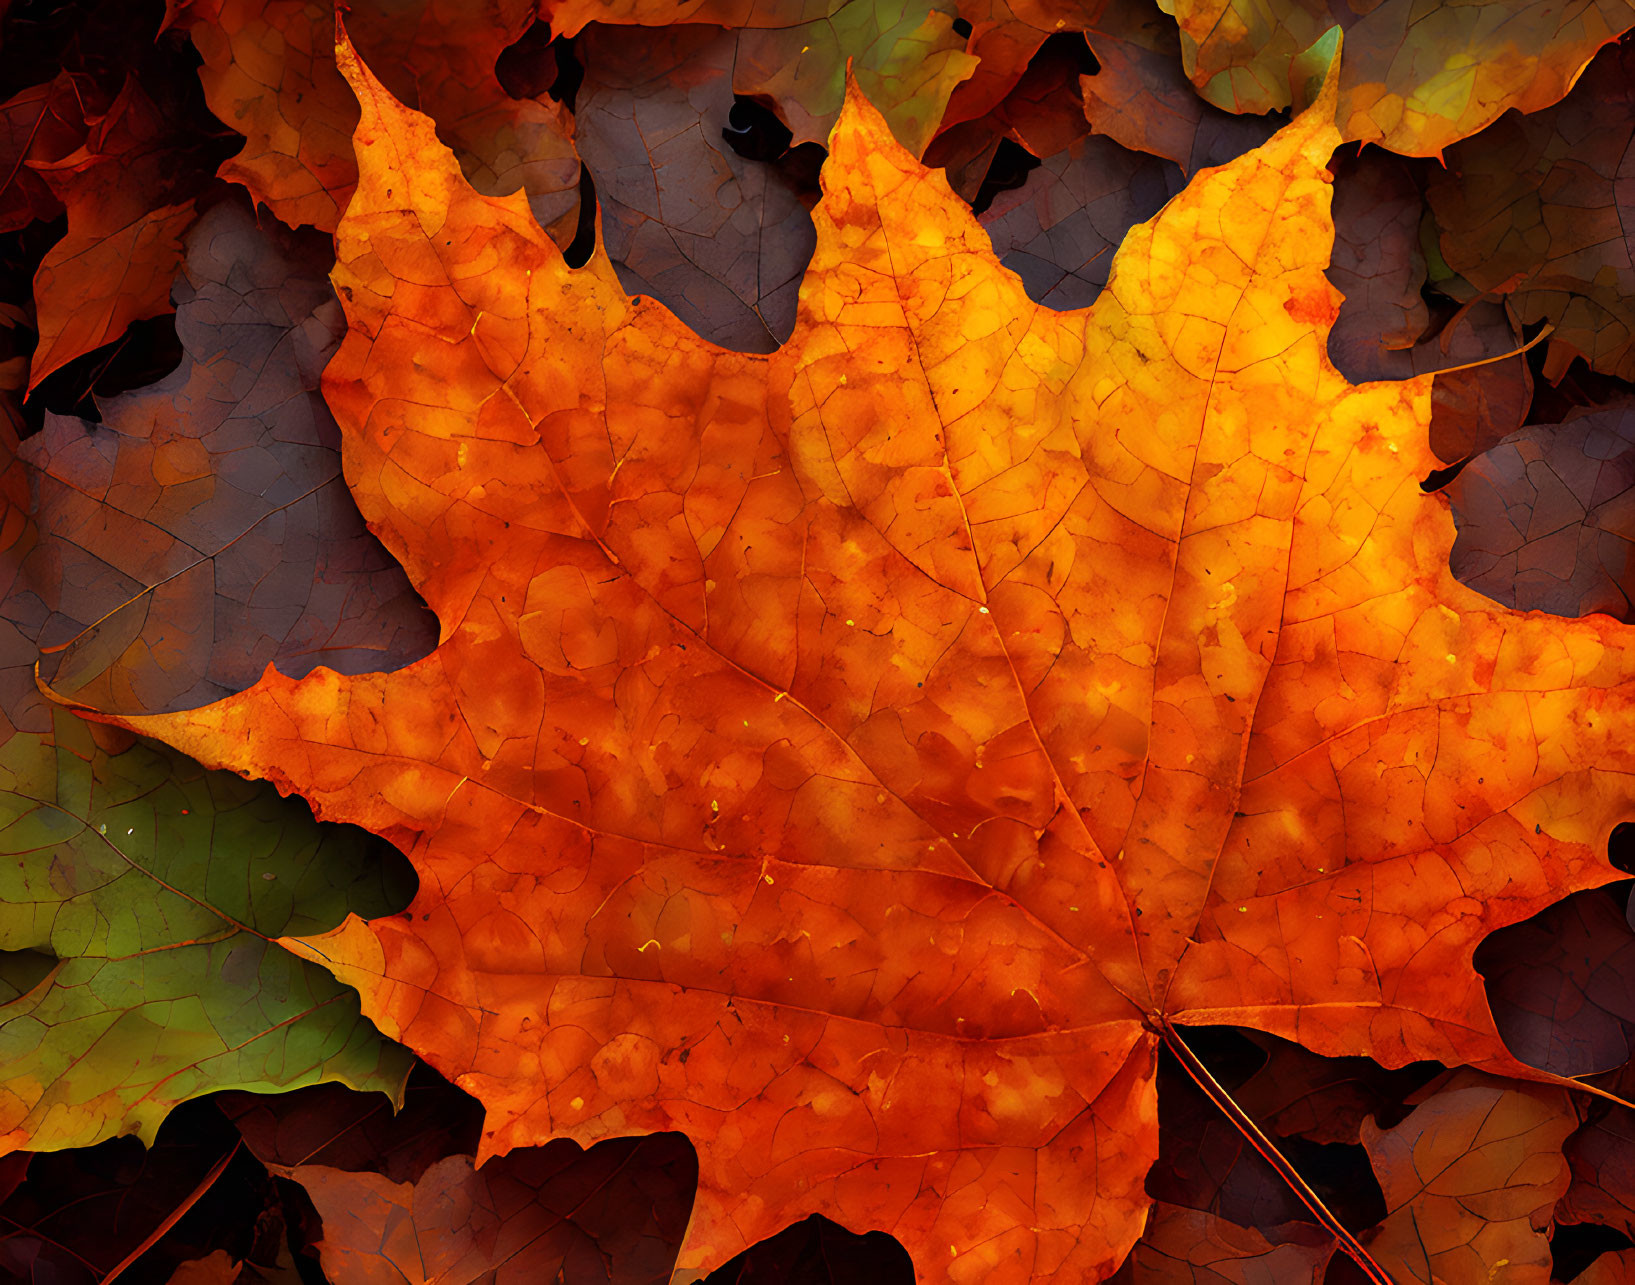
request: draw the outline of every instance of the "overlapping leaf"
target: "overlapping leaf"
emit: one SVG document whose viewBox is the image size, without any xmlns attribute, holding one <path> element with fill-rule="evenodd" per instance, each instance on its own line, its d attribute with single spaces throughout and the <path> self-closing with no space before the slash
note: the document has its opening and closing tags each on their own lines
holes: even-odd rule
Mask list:
<svg viewBox="0 0 1635 1285">
<path fill-rule="evenodd" d="M 1576 417 L 1561 425 L 1535 425 L 1516 432 L 1471 462 L 1448 488 L 1460 526 L 1451 564 L 1464 582 L 1507 605 L 1577 616 L 1596 611 L 1629 620 L 1635 572 L 1631 565 L 1631 543 L 1635 538 L 1635 454 L 1630 443 L 1635 430 L 1635 411 L 1611 408 Z"/>
<path fill-rule="evenodd" d="M 118 337 L 131 322 L 170 311 L 170 288 L 181 259 L 181 235 L 194 218 L 191 196 L 183 196 L 174 157 L 168 153 L 164 119 L 136 81 L 131 79 L 107 110 L 95 120 L 85 144 L 53 161 L 36 160 L 32 167 L 68 211 L 67 233 L 42 262 L 34 281 L 39 346 L 30 368 L 30 389 L 64 364 Z"/>
<path fill-rule="evenodd" d="M 1578 1122 L 1564 1091 L 1514 1085 L 1462 1071 L 1426 1088 L 1408 1116 L 1387 1128 L 1365 1119 L 1360 1133 L 1386 1205 L 1378 1224 L 1358 1231 L 1373 1259 L 1400 1285 L 1505 1279 L 1543 1282 L 1550 1279 L 1550 1251 L 1545 1229 L 1569 1180 L 1562 1144 Z M 1280 1285 L 1284 1282 L 1322 1282 L 1337 1251 L 1334 1241 L 1309 1224 L 1257 1230 L 1208 1211 L 1161 1202 L 1121 1278 L 1135 1285 L 1187 1280 L 1202 1285 Z"/>
<path fill-rule="evenodd" d="M 883 0 L 788 0 L 771 6 L 747 0 L 542 0 L 539 13 L 557 35 L 574 36 L 592 22 L 659 27 L 685 23 L 705 23 L 735 29 L 732 87 L 737 93 L 772 99 L 798 142 L 823 140 L 841 110 L 849 67 L 866 92 L 883 104 L 898 139 L 916 152 L 923 150 L 942 122 L 949 96 L 979 65 L 953 27 L 957 14 L 949 0 L 915 0 L 907 5 Z M 1027 61 L 1025 55 L 1011 70 L 1011 84 Z M 360 51 L 367 57 L 371 51 L 360 41 Z"/>
<path fill-rule="evenodd" d="M 111 755 L 94 744 L 83 724 L 59 712 L 52 736 L 14 735 L 0 750 L 0 787 L 7 824 L 0 832 L 0 948 L 5 966 L 0 1049 L 8 1074 L 0 1096 L 0 1141 L 7 1149 L 82 1146 L 125 1131 L 149 1137 L 174 1104 L 220 1087 L 285 1087 L 331 1077 L 394 1094 L 407 1070 L 406 1056 L 359 1017 L 357 997 L 316 965 L 298 959 L 269 941 L 284 932 L 335 923 L 348 913 L 381 914 L 396 909 L 407 889 L 382 880 L 382 867 L 360 836 L 315 830 L 303 806 L 221 774 L 208 774 L 173 752 L 139 745 Z"/>
<path fill-rule="evenodd" d="M 334 229 L 357 178 L 350 137 L 357 121 L 356 105 L 332 60 L 335 6 L 323 0 L 192 0 L 179 15 L 205 62 L 200 74 L 212 111 L 247 138 L 243 151 L 222 166 L 222 175 L 244 186 L 288 225 Z M 541 223 L 567 245 L 577 223 L 579 166 L 566 113 L 548 100 L 510 98 L 494 76 L 497 56 L 526 30 L 535 15 L 530 0 L 485 0 L 480 5 L 451 7 L 432 0 L 368 0 L 349 7 L 348 20 L 355 37 L 396 92 L 436 118 L 444 140 L 458 152 L 466 176 L 482 191 L 499 194 L 524 188 Z"/>
<path fill-rule="evenodd" d="M 424 654 L 435 640 L 435 625 L 360 519 L 340 476 L 336 428 L 316 385 L 338 339 L 340 312 L 326 279 L 331 257 L 324 238 L 259 227 L 242 203 L 218 204 L 187 236 L 187 279 L 178 286 L 177 330 L 185 351 L 182 366 L 161 381 L 103 404 L 103 425 L 93 433 L 80 420 L 56 416 L 22 448 L 44 544 L 32 557 L 63 590 L 40 634 L 43 647 L 68 647 L 46 670 L 63 691 L 109 707 L 150 709 L 195 705 L 251 684 L 270 661 L 300 673 L 320 663 L 343 671 L 388 668 Z"/>
<path fill-rule="evenodd" d="M 396 674 L 280 676 L 203 711 L 125 720 L 205 759 L 297 789 L 323 811 L 399 837 L 422 875 L 413 913 L 293 944 L 362 989 L 368 1010 L 489 1108 L 482 1152 L 677 1128 L 698 1146 L 701 1186 L 680 1269 L 711 1266 L 790 1218 L 816 1211 L 899 1235 L 928 1279 L 1106 1275 L 1141 1229 L 1154 1138 L 1152 1048 L 1165 1023 L 1235 1023 L 1283 1034 L 1324 1053 L 1461 1062 L 1527 1075 L 1499 1040 L 1470 956 L 1486 933 L 1613 875 L 1600 850 L 1630 788 L 1621 724 L 1635 698 L 1635 641 L 1613 621 L 1550 622 L 1499 609 L 1449 576 L 1447 507 L 1423 493 L 1430 380 L 1351 387 L 1327 361 L 1330 97 L 1260 150 L 1199 178 L 1126 241 L 1094 309 L 1057 315 L 1032 306 L 964 208 L 857 98 L 835 129 L 795 336 L 768 359 L 704 344 L 655 303 L 629 301 L 604 257 L 570 271 L 520 199 L 478 196 L 422 118 L 350 66 L 363 106 L 360 186 L 338 235 L 350 334 L 326 377 L 359 503 L 444 623 L 438 652 Z"/>
<path fill-rule="evenodd" d="M 804 194 L 784 170 L 739 156 L 722 138 L 734 103 L 731 80 L 737 41 L 733 33 L 698 25 L 656 31 L 595 25 L 584 32 L 577 47 L 588 71 L 576 97 L 575 129 L 578 148 L 596 183 L 603 241 L 627 291 L 654 294 L 704 338 L 744 351 L 768 351 L 787 338 L 793 326 L 798 286 L 814 242 Z"/>
<path fill-rule="evenodd" d="M 1552 322 L 1550 378 L 1558 378 L 1575 355 L 1583 357 L 1594 369 L 1628 379 L 1635 375 L 1635 276 L 1626 214 L 1632 200 L 1631 145 L 1635 137 L 1635 46 L 1626 41 L 1597 57 L 1572 93 L 1556 107 L 1529 116 L 1511 115 L 1448 152 L 1449 173 L 1432 182 L 1427 193 L 1440 233 L 1440 249 L 1448 265 L 1481 291 L 1507 292 L 1523 322 Z"/>
<path fill-rule="evenodd" d="M 1483 0 L 1477 3 L 1416 6 L 1408 0 L 1390 0 L 1368 7 L 1331 6 L 1318 0 L 1159 0 L 1180 26 L 1185 69 L 1204 98 L 1225 110 L 1258 113 L 1289 105 L 1294 99 L 1290 81 L 1302 78 L 1300 63 L 1339 26 L 1345 33 L 1337 121 L 1344 139 L 1378 143 L 1400 153 L 1431 156 L 1497 120 L 1508 108 L 1533 113 L 1562 99 L 1597 51 L 1635 25 L 1635 9 L 1625 0 L 1578 0 L 1563 6 L 1540 0 Z"/>
</svg>

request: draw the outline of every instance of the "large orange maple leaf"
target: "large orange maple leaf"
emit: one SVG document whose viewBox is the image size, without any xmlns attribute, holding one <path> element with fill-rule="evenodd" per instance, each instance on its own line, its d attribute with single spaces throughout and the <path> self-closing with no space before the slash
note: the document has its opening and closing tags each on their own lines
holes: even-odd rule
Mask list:
<svg viewBox="0 0 1635 1285">
<path fill-rule="evenodd" d="M 1471 956 L 1482 937 L 1569 892 L 1616 878 L 1600 849 L 1631 792 L 1635 633 L 1602 617 L 1572 622 L 1506 611 L 1451 579 L 1447 505 L 1423 494 L 1431 380 L 1351 387 L 1325 356 L 1339 297 L 1327 282 L 1333 92 L 1254 154 L 1207 172 L 1125 242 L 1094 308 L 1058 315 L 1033 305 L 944 180 L 905 152 L 855 91 L 834 134 L 795 336 L 768 357 L 713 348 L 652 301 L 626 298 L 604 256 L 570 271 L 521 198 L 475 194 L 426 119 L 392 101 L 344 45 L 338 55 L 362 102 L 359 187 L 338 233 L 337 282 L 351 329 L 326 378 L 358 503 L 443 622 L 436 653 L 395 674 L 266 676 L 252 690 L 192 713 L 121 719 L 202 759 L 300 792 L 322 816 L 367 825 L 409 851 L 422 883 L 410 911 L 291 944 L 360 989 L 368 1015 L 485 1103 L 485 1156 L 526 1144 L 679 1129 L 698 1147 L 699 1192 L 679 1271 L 702 1271 L 809 1211 L 899 1236 L 926 1281 L 1087 1281 L 1110 1273 L 1142 1229 L 1155 1136 L 1154 1049 L 1178 1023 L 1234 1023 L 1393 1065 L 1421 1057 L 1525 1076 L 1498 1038 Z"/>
</svg>

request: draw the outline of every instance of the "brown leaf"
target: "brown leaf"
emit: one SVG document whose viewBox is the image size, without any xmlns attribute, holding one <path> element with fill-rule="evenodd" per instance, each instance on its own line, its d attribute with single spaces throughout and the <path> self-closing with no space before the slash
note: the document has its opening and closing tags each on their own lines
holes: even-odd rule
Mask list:
<svg viewBox="0 0 1635 1285">
<path fill-rule="evenodd" d="M 1156 213 L 1186 182 L 1180 167 L 1150 154 L 1132 152 L 1105 136 L 1079 137 L 1063 151 L 1045 158 L 1018 189 L 999 194 L 981 217 L 1003 266 L 1018 274 L 1030 298 L 1059 311 L 1093 304 L 1109 277 L 1114 252 L 1131 228 Z M 1206 122 L 1194 138 L 1192 162 L 1195 167 L 1223 163 L 1262 143 L 1270 127 L 1262 122 L 1222 115 L 1219 121 Z"/>
<path fill-rule="evenodd" d="M 1635 176 L 1628 167 L 1635 136 L 1635 42 L 1625 41 L 1600 53 L 1564 102 L 1529 116 L 1512 114 L 1447 152 L 1448 172 L 1433 177 L 1426 193 L 1440 232 L 1440 248 L 1448 265 L 1482 291 L 1507 292 L 1522 323 L 1550 322 L 1555 326 L 1546 376 L 1557 379 L 1574 356 L 1582 356 L 1594 369 L 1626 379 L 1635 378 L 1635 242 L 1621 212 L 1635 206 Z"/>
<path fill-rule="evenodd" d="M 1243 1227 L 1210 1213 L 1159 1202 L 1125 1269 L 1114 1279 L 1115 1285 L 1298 1285 L 1322 1285 L 1325 1271 L 1334 1253 L 1334 1243 L 1325 1235 L 1273 1243 L 1257 1230 Z"/>
<path fill-rule="evenodd" d="M 1450 559 L 1455 574 L 1465 583 L 1505 605 L 1574 617 L 1600 611 L 1621 620 L 1632 620 L 1635 569 L 1630 560 L 1635 533 L 1635 409 L 1625 407 L 1586 413 L 1559 425 L 1536 425 L 1520 430 L 1469 463 L 1447 489 L 1459 530 Z"/>
<path fill-rule="evenodd" d="M 1479 947 L 1475 962 L 1488 981 L 1489 999 L 1499 1031 L 1512 1051 L 1525 1062 L 1564 1076 L 1577 1077 L 1621 1067 L 1630 1057 L 1635 1026 L 1635 934 L 1625 916 L 1628 887 L 1620 885 L 1573 895 L 1523 922 L 1495 932 Z"/>
<path fill-rule="evenodd" d="M 85 141 L 86 129 L 67 73 L 60 73 L 51 81 L 24 89 L 0 106 L 0 206 L 0 232 L 13 231 L 36 219 L 50 219 L 62 212 L 63 206 L 31 162 L 48 164 L 64 157 Z"/>
<path fill-rule="evenodd" d="M 363 524 L 341 481 L 335 424 L 317 391 L 318 376 L 337 343 L 341 317 L 326 280 L 329 252 L 322 238 L 281 235 L 277 228 L 258 229 L 247 210 L 231 202 L 213 208 L 188 235 L 188 278 L 179 288 L 178 331 L 187 354 L 181 367 L 156 385 L 115 398 L 103 408 L 105 424 L 93 432 L 78 420 L 51 417 L 46 430 L 23 444 L 42 541 L 24 569 L 59 593 L 41 639 L 43 647 L 73 643 L 52 672 L 65 689 L 125 707 L 185 706 L 250 684 L 271 661 L 305 671 L 318 664 L 353 671 L 403 664 L 428 648 L 435 637 L 424 609 Z"/>
<path fill-rule="evenodd" d="M 247 139 L 243 151 L 222 165 L 221 176 L 245 185 L 255 199 L 292 227 L 311 225 L 332 232 L 357 180 L 351 135 L 358 119 L 355 101 L 333 63 L 334 7 L 326 0 L 193 0 L 179 18 L 204 59 L 199 73 L 212 111 Z M 435 118 L 442 138 L 456 151 L 466 176 L 479 190 L 497 195 L 524 188 L 537 218 L 565 246 L 577 226 L 579 165 L 566 112 L 548 100 L 510 98 L 493 72 L 500 53 L 523 34 L 535 17 L 531 0 L 489 0 L 448 10 L 427 0 L 359 0 L 347 10 L 352 36 L 396 92 Z"/>
<path fill-rule="evenodd" d="M 1219 164 L 1236 154 L 1206 141 L 1209 135 L 1235 132 L 1226 122 L 1233 117 L 1197 95 L 1181 68 L 1181 44 L 1174 24 L 1163 14 L 1137 0 L 1111 0 L 1087 37 L 1101 66 L 1099 72 L 1080 80 L 1084 115 L 1094 132 L 1109 136 L 1126 148 L 1171 159 L 1188 172 L 1202 165 Z M 1257 132 L 1237 130 L 1245 139 Z M 1238 149 L 1259 144 L 1264 135 Z M 1207 131 L 1200 147 L 1199 131 Z"/>
<path fill-rule="evenodd" d="M 414 1183 L 395 1183 L 381 1175 L 306 1164 L 287 1172 L 308 1191 L 323 1220 L 321 1263 L 330 1279 L 360 1285 L 462 1285 L 479 1281 L 507 1285 L 563 1280 L 585 1285 L 604 1280 L 612 1285 L 662 1285 L 670 1279 L 676 1248 L 686 1224 L 692 1181 L 692 1155 L 684 1140 L 672 1134 L 604 1142 L 585 1151 L 565 1139 L 540 1148 L 520 1148 L 477 1169 L 470 1155 L 453 1155 L 433 1163 Z"/>
<path fill-rule="evenodd" d="M 741 351 L 766 352 L 787 339 L 794 324 L 798 286 L 815 241 L 804 193 L 783 169 L 743 158 L 722 140 L 733 104 L 734 34 L 699 25 L 660 29 L 610 27 L 592 23 L 578 39 L 587 74 L 575 100 L 578 148 L 596 183 L 605 248 L 628 292 L 654 295 L 704 338 Z"/>
<path fill-rule="evenodd" d="M 1565 1091 L 1507 1084 L 1467 1071 L 1450 1074 L 1402 1123 L 1385 1130 L 1366 1122 L 1361 1134 L 1391 1211 L 1378 1228 L 1363 1238 L 1369 1250 L 1398 1284 L 1494 1280 L 1499 1272 L 1516 1281 L 1548 1281 L 1551 1259 L 1546 1229 L 1570 1175 L 1561 1147 L 1578 1122 Z"/>
</svg>

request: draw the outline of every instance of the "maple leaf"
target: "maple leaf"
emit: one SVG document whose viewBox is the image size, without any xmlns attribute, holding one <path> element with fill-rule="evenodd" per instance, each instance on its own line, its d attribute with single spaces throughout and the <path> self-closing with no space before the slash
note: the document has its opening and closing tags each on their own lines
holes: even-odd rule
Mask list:
<svg viewBox="0 0 1635 1285">
<path fill-rule="evenodd" d="M 1179 24 L 1185 69 L 1202 97 L 1228 111 L 1259 113 L 1291 104 L 1290 71 L 1339 24 L 1346 31 L 1337 118 L 1344 139 L 1371 142 L 1405 154 L 1431 156 L 1498 119 L 1508 109 L 1533 113 L 1562 99 L 1597 51 L 1635 25 L 1635 7 L 1626 0 L 1580 0 L 1563 8 L 1543 0 L 1492 0 L 1417 8 L 1408 0 L 1390 0 L 1367 8 L 1333 9 L 1321 0 L 1281 0 L 1263 5 L 1244 0 L 1159 0 Z"/>
<path fill-rule="evenodd" d="M 653 301 L 627 299 L 604 255 L 572 271 L 518 197 L 474 193 L 428 120 L 394 101 L 343 45 L 337 56 L 360 96 L 360 183 L 337 236 L 349 335 L 325 376 L 358 503 L 443 623 L 438 651 L 395 674 L 281 676 L 201 711 L 115 719 L 390 837 L 412 855 L 421 888 L 407 915 L 286 942 L 360 989 L 368 1014 L 485 1103 L 480 1159 L 539 1142 L 681 1130 L 698 1147 L 700 1188 L 678 1270 L 699 1271 L 811 1211 L 897 1234 L 927 1280 L 1093 1278 L 1111 1273 L 1142 1228 L 1156 1135 L 1153 1051 L 1181 1025 L 1237 1024 L 1281 1035 L 1324 1054 L 1437 1060 L 1539 1079 L 1502 1045 L 1471 957 L 1482 938 L 1572 891 L 1616 878 L 1601 851 L 1630 791 L 1622 724 L 1635 702 L 1635 638 L 1612 620 L 1557 621 L 1504 610 L 1451 578 L 1446 502 L 1423 494 L 1430 379 L 1351 387 L 1327 360 L 1333 81 L 1312 109 L 1254 153 L 1207 172 L 1125 240 L 1094 308 L 1060 315 L 1032 305 L 967 210 L 854 92 L 831 137 L 814 254 L 791 342 L 767 358 L 702 342 Z"/>
</svg>

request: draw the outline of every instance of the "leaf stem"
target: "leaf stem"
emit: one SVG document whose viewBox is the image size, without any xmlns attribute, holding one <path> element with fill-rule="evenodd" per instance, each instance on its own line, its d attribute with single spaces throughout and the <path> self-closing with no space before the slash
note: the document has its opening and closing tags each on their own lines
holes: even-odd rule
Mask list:
<svg viewBox="0 0 1635 1285">
<path fill-rule="evenodd" d="M 1197 1085 L 1278 1173 L 1292 1190 L 1374 1285 L 1394 1285 L 1392 1277 L 1346 1228 L 1255 1121 L 1242 1109 L 1197 1056 L 1167 1017 L 1161 1015 L 1156 1019 L 1161 1038 Z"/>
</svg>

